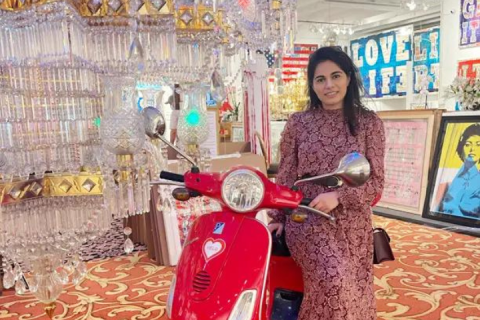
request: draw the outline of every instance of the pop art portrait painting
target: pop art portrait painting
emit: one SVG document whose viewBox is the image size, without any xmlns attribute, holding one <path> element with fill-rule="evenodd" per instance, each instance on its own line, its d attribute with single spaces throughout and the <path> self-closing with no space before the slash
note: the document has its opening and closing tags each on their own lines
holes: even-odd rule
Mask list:
<svg viewBox="0 0 480 320">
<path fill-rule="evenodd" d="M 442 119 L 439 135 L 437 142 L 429 189 L 427 200 L 424 213 L 424 217 L 436 219 L 468 226 L 480 227 L 480 114 L 476 112 L 462 113 L 447 115 Z"/>
</svg>

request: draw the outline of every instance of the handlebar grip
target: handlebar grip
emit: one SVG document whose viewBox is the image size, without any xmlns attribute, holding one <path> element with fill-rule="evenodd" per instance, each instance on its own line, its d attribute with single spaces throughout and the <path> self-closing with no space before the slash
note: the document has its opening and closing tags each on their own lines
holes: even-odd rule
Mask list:
<svg viewBox="0 0 480 320">
<path fill-rule="evenodd" d="M 300 203 L 300 204 L 305 206 L 309 206 L 309 204 L 314 200 L 310 198 L 303 198 Z"/>
<path fill-rule="evenodd" d="M 184 176 L 182 175 L 166 171 L 161 171 L 160 176 L 161 179 L 169 180 L 172 181 L 184 183 Z"/>
</svg>

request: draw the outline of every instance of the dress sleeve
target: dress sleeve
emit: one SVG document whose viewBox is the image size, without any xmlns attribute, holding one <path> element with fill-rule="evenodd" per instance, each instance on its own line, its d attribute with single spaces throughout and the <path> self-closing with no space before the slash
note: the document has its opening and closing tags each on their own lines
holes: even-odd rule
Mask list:
<svg viewBox="0 0 480 320">
<path fill-rule="evenodd" d="M 281 137 L 280 148 L 280 153 L 281 157 L 278 172 L 276 178 L 276 183 L 282 185 L 292 187 L 297 178 L 298 156 L 297 136 L 296 131 L 297 119 L 297 114 L 293 114 L 288 120 Z M 285 214 L 280 210 L 272 210 L 267 213 L 272 218 L 272 222 L 285 222 Z"/>
<path fill-rule="evenodd" d="M 362 207 L 366 204 L 370 206 L 381 196 L 384 186 L 384 169 L 385 147 L 385 133 L 383 123 L 381 119 L 375 114 L 373 113 L 367 116 L 365 128 L 365 134 L 366 144 L 365 156 L 370 164 L 371 170 L 371 174 L 369 179 L 363 186 L 354 188 L 354 187 L 343 186 L 337 190 L 339 195 L 339 202 L 343 207 L 345 209 L 357 208 Z"/>
</svg>

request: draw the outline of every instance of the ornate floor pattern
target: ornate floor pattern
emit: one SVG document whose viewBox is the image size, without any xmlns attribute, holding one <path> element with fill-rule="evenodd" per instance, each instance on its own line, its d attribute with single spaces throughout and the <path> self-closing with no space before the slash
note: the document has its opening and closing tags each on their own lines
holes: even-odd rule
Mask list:
<svg viewBox="0 0 480 320">
<path fill-rule="evenodd" d="M 376 217 L 377 225 L 386 228 L 392 239 L 392 244 L 397 260 L 378 266 L 375 270 L 375 284 L 377 299 L 378 320 L 480 320 L 480 239 L 468 236 L 399 221 Z M 87 278 L 79 285 L 66 287 L 59 300 L 54 319 L 97 320 L 103 319 L 166 320 L 165 303 L 173 268 L 155 266 L 142 251 L 129 255 L 88 262 L 89 272 Z M 36 301 L 32 295 L 15 296 L 12 291 L 7 291 L 0 299 L 0 319 L 48 319 L 43 313 L 42 305 Z"/>
</svg>

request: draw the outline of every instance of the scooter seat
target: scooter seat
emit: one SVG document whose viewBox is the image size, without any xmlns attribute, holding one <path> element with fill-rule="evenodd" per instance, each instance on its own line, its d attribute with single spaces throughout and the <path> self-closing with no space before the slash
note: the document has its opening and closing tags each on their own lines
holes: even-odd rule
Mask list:
<svg viewBox="0 0 480 320">
<path fill-rule="evenodd" d="M 275 230 L 272 234 L 272 250 L 271 254 L 274 256 L 290 257 L 291 256 L 290 252 L 286 243 L 285 235 L 285 231 L 279 236 L 276 235 L 276 231 Z"/>
</svg>

